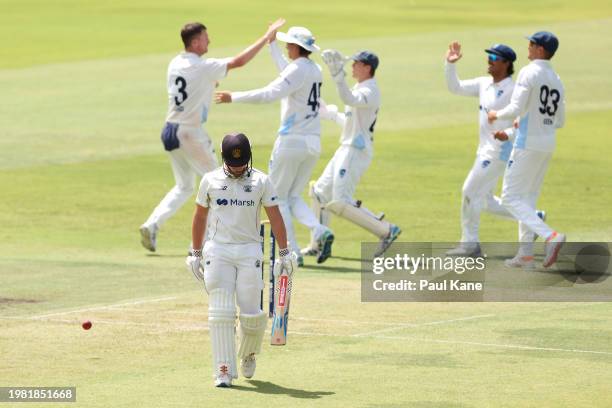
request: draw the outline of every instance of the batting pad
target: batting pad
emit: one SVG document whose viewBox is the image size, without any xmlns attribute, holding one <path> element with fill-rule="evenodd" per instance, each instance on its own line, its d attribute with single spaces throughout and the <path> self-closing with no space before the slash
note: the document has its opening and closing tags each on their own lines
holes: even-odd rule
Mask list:
<svg viewBox="0 0 612 408">
<path fill-rule="evenodd" d="M 210 336 L 212 345 L 213 371 L 215 377 L 227 371 L 232 378 L 238 378 L 238 374 L 236 362 L 235 339 L 235 325 L 236 313 L 234 297 L 234 293 L 225 289 L 218 288 L 211 290 L 209 297 L 209 303 L 208 316 Z"/>
<path fill-rule="evenodd" d="M 240 343 L 238 353 L 239 358 L 244 358 L 253 353 L 259 354 L 261 350 L 261 346 L 268 319 L 267 314 L 262 311 L 257 314 L 240 314 L 239 318 L 240 322 Z"/>
<path fill-rule="evenodd" d="M 388 236 L 390 228 L 390 224 L 386 221 L 382 221 L 369 214 L 369 212 L 342 201 L 332 201 L 324 207 L 334 214 L 350 221 L 369 231 L 380 238 L 384 238 Z"/>
<path fill-rule="evenodd" d="M 320 224 L 327 227 L 329 224 L 329 212 L 324 209 L 322 204 L 318 196 L 314 191 L 315 187 L 316 181 L 310 181 L 309 186 L 309 196 L 311 200 L 311 208 L 315 216 L 318 220 Z M 313 230 L 311 230 L 309 248 L 318 249 L 318 243 Z"/>
</svg>

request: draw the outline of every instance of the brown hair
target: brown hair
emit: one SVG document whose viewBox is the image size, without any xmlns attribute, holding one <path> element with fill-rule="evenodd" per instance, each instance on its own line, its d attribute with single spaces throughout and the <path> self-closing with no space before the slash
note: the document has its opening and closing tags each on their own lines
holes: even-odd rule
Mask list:
<svg viewBox="0 0 612 408">
<path fill-rule="evenodd" d="M 184 26 L 181 31 L 181 37 L 186 49 L 190 46 L 191 42 L 194 38 L 202 33 L 206 28 L 204 25 L 198 22 L 189 23 Z"/>
<path fill-rule="evenodd" d="M 299 55 L 303 57 L 308 57 L 311 53 L 311 51 L 309 51 L 302 47 L 297 44 L 299 51 Z"/>
</svg>

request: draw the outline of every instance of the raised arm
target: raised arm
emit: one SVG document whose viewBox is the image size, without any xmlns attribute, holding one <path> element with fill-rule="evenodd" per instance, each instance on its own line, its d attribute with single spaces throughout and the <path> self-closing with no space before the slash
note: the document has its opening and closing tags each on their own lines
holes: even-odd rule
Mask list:
<svg viewBox="0 0 612 408">
<path fill-rule="evenodd" d="M 446 53 L 445 72 L 447 87 L 450 92 L 456 94 L 466 96 L 479 96 L 480 84 L 478 79 L 467 80 L 461 81 L 458 77 L 455 63 L 460 60 L 462 56 L 460 43 L 456 42 L 449 43 L 449 48 Z"/>
<path fill-rule="evenodd" d="M 337 80 L 335 79 L 336 86 L 340 97 L 345 104 L 351 106 L 356 107 L 377 106 L 378 102 L 375 95 L 373 95 L 370 89 L 366 88 L 350 89 L 346 83 L 343 76 L 341 79 Z"/>
<path fill-rule="evenodd" d="M 264 35 L 240 53 L 229 60 L 227 67 L 228 71 L 232 69 L 241 67 L 247 64 L 261 49 L 265 44 L 275 38 L 277 30 L 286 22 L 281 18 L 269 25 L 268 29 Z"/>
<path fill-rule="evenodd" d="M 270 42 L 269 48 L 271 56 L 280 74 L 287 66 L 289 62 L 284 56 L 278 45 L 278 43 L 274 37 Z"/>
<path fill-rule="evenodd" d="M 325 64 L 326 64 L 335 83 L 339 94 L 344 104 L 355 107 L 374 106 L 378 104 L 377 96 L 372 94 L 371 90 L 366 88 L 350 89 L 345 80 L 345 73 L 343 67 L 347 60 L 339 51 L 330 49 L 322 51 L 321 56 Z"/>
<path fill-rule="evenodd" d="M 480 88 L 480 80 L 476 78 L 468 80 L 460 80 L 458 77 L 455 64 L 447 61 L 445 64 L 445 72 L 447 87 L 450 92 L 458 95 L 467 96 L 479 96 Z"/>
</svg>

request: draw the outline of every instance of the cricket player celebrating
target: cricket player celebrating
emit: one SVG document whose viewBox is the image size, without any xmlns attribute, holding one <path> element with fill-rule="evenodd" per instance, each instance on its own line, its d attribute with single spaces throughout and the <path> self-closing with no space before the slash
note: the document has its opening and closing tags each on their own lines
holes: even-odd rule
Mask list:
<svg viewBox="0 0 612 408">
<path fill-rule="evenodd" d="M 461 243 L 458 247 L 447 252 L 448 255 L 461 256 L 480 256 L 479 233 L 480 213 L 485 210 L 495 215 L 512 218 L 511 214 L 501 205 L 501 200 L 492 193 L 503 173 L 512 150 L 511 142 L 500 142 L 492 137 L 496 131 L 513 134 L 513 117 L 490 124 L 487 115 L 488 111 L 502 108 L 509 103 L 514 88 L 513 73 L 513 63 L 516 59 L 516 53 L 509 47 L 502 44 L 496 44 L 485 50 L 488 56 L 488 72 L 490 76 L 464 80 L 458 78 L 455 64 L 462 58 L 461 45 L 457 42 L 453 42 L 449 46 L 446 56 L 445 70 L 447 87 L 451 93 L 464 96 L 479 97 L 479 128 L 480 140 L 474 164 L 463 185 L 461 217 L 462 230 Z"/>
<path fill-rule="evenodd" d="M 268 27 L 267 33 L 235 57 L 225 59 L 201 58 L 208 51 L 209 37 L 205 26 L 200 23 L 186 24 L 181 31 L 181 37 L 186 49 L 170 62 L 167 74 L 168 111 L 161 137 L 165 149 L 169 155 L 176 184 L 166 195 L 140 228 L 141 242 L 144 247 L 152 252 L 156 251 L 156 241 L 158 230 L 186 201 L 193 194 L 196 176 L 201 176 L 218 166 L 211 140 L 202 126 L 207 121 L 213 92 L 218 80 L 226 76 L 229 70 L 241 67 L 248 63 L 275 34 L 284 23 L 284 19 L 279 19 Z"/>
<path fill-rule="evenodd" d="M 332 231 L 320 223 L 316 216 L 303 200 L 301 194 L 309 180 L 313 169 L 320 154 L 320 120 L 319 113 L 322 79 L 321 68 L 308 57 L 311 53 L 319 50 L 312 33 L 304 27 L 291 27 L 287 33 L 277 32 L 276 39 L 286 42 L 289 61 L 284 59 L 275 41 L 270 42 L 271 53 L 280 72 L 280 76 L 263 88 L 241 92 L 217 92 L 215 100 L 219 103 L 268 103 L 281 99 L 281 124 L 271 157 L 269 167 L 271 180 L 279 196 L 279 207 L 284 220 L 291 249 L 299 254 L 300 250 L 295 235 L 292 218 L 295 217 L 310 229 L 318 243 L 319 253 L 317 262 L 322 264 L 331 254 L 331 248 L 334 238 Z"/>
<path fill-rule="evenodd" d="M 279 247 L 280 260 L 275 264 L 275 276 L 283 269 L 290 275 L 297 269 L 297 260 L 287 247 L 286 233 L 282 217 L 278 208 L 278 199 L 268 176 L 252 167 L 250 143 L 244 133 L 225 135 L 222 145 L 223 166 L 204 175 L 200 184 L 192 226 L 193 255 L 188 257 L 186 262 L 196 278 L 203 281 L 209 297 L 209 323 L 215 383 L 217 387 L 230 387 L 233 378 L 237 378 L 235 334 L 236 301 L 240 309 L 240 340 L 238 351 L 243 376 L 250 379 L 254 374 L 256 365 L 255 354 L 259 354 L 268 316 L 260 308 L 260 293 L 264 286 L 260 273 L 263 256 L 259 231 L 261 206 L 265 208 Z M 209 238 L 202 249 L 207 224 Z"/>
<path fill-rule="evenodd" d="M 373 134 L 380 103 L 380 93 L 375 77 L 375 72 L 379 64 L 379 58 L 373 53 L 365 50 L 352 56 L 352 76 L 358 82 L 350 89 L 345 80 L 345 73 L 343 67 L 347 59 L 335 50 L 325 50 L 322 54 L 323 61 L 327 64 L 340 96 L 346 107 L 344 113 L 339 113 L 335 105 L 324 106 L 322 117 L 333 120 L 342 126 L 342 133 L 340 139 L 340 146 L 318 180 L 311 186 L 310 193 L 314 212 L 326 225 L 329 221 L 329 213 L 342 217 L 372 233 L 380 239 L 380 244 L 375 256 L 377 257 L 383 254 L 402 231 L 398 226 L 384 221 L 361 205 L 357 205 L 353 198 L 356 187 L 362 175 L 370 165 L 373 154 Z M 312 244 L 301 252 L 305 255 L 315 255 L 318 249 Z"/>
<path fill-rule="evenodd" d="M 536 215 L 535 208 L 545 174 L 556 143 L 556 129 L 564 126 L 565 116 L 565 95 L 563 86 L 559 77 L 555 72 L 550 62 L 558 47 L 559 41 L 554 34 L 545 31 L 536 33 L 529 37 L 528 57 L 531 62 L 520 71 L 509 105 L 499 110 L 489 110 L 488 117 L 490 122 L 510 120 L 520 115 L 520 122 L 514 140 L 514 148 L 504 176 L 502 192 L 502 203 L 524 228 L 546 239 L 545 257 L 543 263 L 543 267 L 549 267 L 555 263 L 559 252 L 566 239 L 565 235 L 555 231 Z M 533 263 L 533 243 L 525 233 L 521 238 L 519 253 L 507 263 L 516 266 L 530 267 Z M 495 137 L 501 140 L 506 140 L 509 136 L 496 132 Z"/>
</svg>

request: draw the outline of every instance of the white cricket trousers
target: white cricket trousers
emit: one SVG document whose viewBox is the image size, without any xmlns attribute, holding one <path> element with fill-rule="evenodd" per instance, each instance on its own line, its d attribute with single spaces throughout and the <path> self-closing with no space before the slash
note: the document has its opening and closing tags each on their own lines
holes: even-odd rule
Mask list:
<svg viewBox="0 0 612 408">
<path fill-rule="evenodd" d="M 513 218 L 509 211 L 501 204 L 501 199 L 493 195 L 499 179 L 503 175 L 507 163 L 499 159 L 489 159 L 481 156 L 477 156 L 472 168 L 464 182 L 462 190 L 462 200 L 461 215 L 462 233 L 461 242 L 470 243 L 475 243 L 480 242 L 479 235 L 479 229 L 480 219 L 482 211 L 486 211 L 492 214 L 502 217 Z"/>
<path fill-rule="evenodd" d="M 298 253 L 300 249 L 295 234 L 292 218 L 295 217 L 310 229 L 319 234 L 320 224 L 310 207 L 302 199 L 301 195 L 309 181 L 313 170 L 319 157 L 319 153 L 311 149 L 295 147 L 284 147 L 277 138 L 271 157 L 269 167 L 269 177 L 279 197 L 279 209 L 283 217 L 290 249 Z"/>
<path fill-rule="evenodd" d="M 209 294 L 213 289 L 224 289 L 236 295 L 236 300 L 241 314 L 256 314 L 260 312 L 261 291 L 265 287 L 261 275 L 261 268 L 263 257 L 260 243 L 236 244 L 224 244 L 209 240 L 205 243 L 203 252 L 204 278 L 206 290 Z"/>
<path fill-rule="evenodd" d="M 218 167 L 218 163 L 215 154 L 211 139 L 201 127 L 194 127 L 179 125 L 177 135 L 179 142 L 179 148 L 168 152 L 176 184 L 166 195 L 154 210 L 144 225 L 148 226 L 155 224 L 159 227 L 168 219 L 176 213 L 193 194 L 197 176 L 201 177 L 206 173 Z"/>
<path fill-rule="evenodd" d="M 341 145 L 336 151 L 334 155 L 315 184 L 314 190 L 323 205 L 327 204 L 333 201 L 342 201 L 353 205 L 353 195 L 361 177 L 370 165 L 372 157 L 366 151 L 357 149 L 351 146 Z"/>
<path fill-rule="evenodd" d="M 547 224 L 538 217 L 535 211 L 543 180 L 553 153 L 532 150 L 520 149 L 515 148 L 512 153 L 503 179 L 502 198 L 502 203 L 519 223 L 519 242 L 524 243 L 531 243 L 533 239 L 533 232 L 545 240 L 554 232 Z"/>
</svg>

